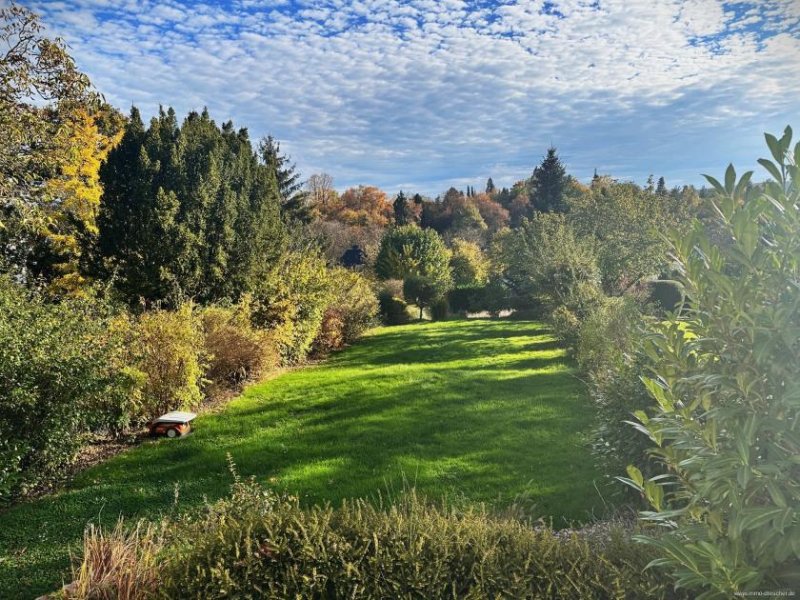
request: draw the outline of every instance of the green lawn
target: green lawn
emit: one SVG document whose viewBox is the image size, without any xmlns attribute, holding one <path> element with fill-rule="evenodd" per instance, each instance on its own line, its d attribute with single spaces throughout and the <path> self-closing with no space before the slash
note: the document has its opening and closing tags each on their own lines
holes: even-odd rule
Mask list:
<svg viewBox="0 0 800 600">
<path fill-rule="evenodd" d="M 232 481 L 225 456 L 230 453 L 241 475 L 253 475 L 277 488 L 290 490 L 310 502 L 398 492 L 406 481 L 424 493 L 461 502 L 487 501 L 502 507 L 522 498 L 557 524 L 584 519 L 602 504 L 592 482 L 598 479 L 584 440 L 592 414 L 582 387 L 553 338 L 540 323 L 501 320 L 461 321 L 376 329 L 355 346 L 314 367 L 297 370 L 252 387 L 220 413 L 197 418 L 194 434 L 183 440 L 152 440 L 81 474 L 66 491 L 0 513 L 0 598 L 29 598 L 55 588 L 65 576 L 69 546 L 77 542 L 87 521 L 112 523 L 120 516 L 152 517 L 172 509 L 177 482 L 182 509 L 226 494 Z"/>
</svg>

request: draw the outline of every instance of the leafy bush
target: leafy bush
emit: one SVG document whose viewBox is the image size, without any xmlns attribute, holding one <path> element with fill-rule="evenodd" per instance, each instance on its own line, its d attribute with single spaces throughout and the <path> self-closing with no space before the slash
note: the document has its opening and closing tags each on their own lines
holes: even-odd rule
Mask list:
<svg viewBox="0 0 800 600">
<path fill-rule="evenodd" d="M 458 287 L 453 289 L 448 292 L 447 297 L 450 311 L 457 313 L 479 312 L 484 309 L 485 299 L 485 286 L 473 286 L 471 287 Z"/>
<path fill-rule="evenodd" d="M 644 326 L 644 320 L 639 303 L 631 297 L 615 297 L 605 299 L 581 324 L 576 349 L 577 362 L 588 383 L 589 392 L 595 406 L 595 426 L 593 434 L 593 451 L 603 468 L 603 472 L 609 475 L 619 473 L 629 464 L 641 461 L 649 444 L 645 436 L 632 435 L 629 423 L 634 417 L 634 413 L 650 405 L 649 395 L 640 378 L 646 374 L 645 360 L 641 352 L 641 331 Z M 647 464 L 646 473 L 652 474 L 653 465 Z"/>
<path fill-rule="evenodd" d="M 431 315 L 432 320 L 437 321 L 442 321 L 448 319 L 449 309 L 448 301 L 444 298 L 440 298 L 433 302 L 430 309 Z"/>
<path fill-rule="evenodd" d="M 255 377 L 278 365 L 279 357 L 272 334 L 266 331 L 254 328 L 251 321 L 251 297 L 245 297 L 239 304 L 230 306 L 210 306 L 200 310 L 200 319 L 202 324 L 204 344 L 208 365 L 205 376 L 213 382 L 221 385 L 241 382 Z"/>
<path fill-rule="evenodd" d="M 377 508 L 364 501 L 350 501 L 335 509 L 329 506 L 302 508 L 296 498 L 279 496 L 250 484 L 238 483 L 232 497 L 209 506 L 204 514 L 186 517 L 163 528 L 169 537 L 160 555 L 158 596 L 168 598 L 268 597 L 273 598 L 415 598 L 438 599 L 469 598 L 597 598 L 675 598 L 653 572 L 641 572 L 653 553 L 631 543 L 622 530 L 596 535 L 559 534 L 547 527 L 491 515 L 481 508 L 462 510 L 428 504 L 411 492 L 391 507 Z"/>
<path fill-rule="evenodd" d="M 205 358 L 202 328 L 193 306 L 187 303 L 176 310 L 164 310 L 158 309 L 146 312 L 139 317 L 136 329 L 137 338 L 133 350 L 133 361 L 137 368 L 145 374 L 140 415 L 144 419 L 151 418 L 168 411 L 182 408 L 186 409 L 198 406 L 203 398 L 202 390 Z"/>
<path fill-rule="evenodd" d="M 127 424 L 138 379 L 136 371 L 125 367 L 125 327 L 101 303 L 87 300 L 67 300 L 58 304 L 47 303 L 4 277 L 0 277 L 0 500 L 6 500 L 38 484 L 58 477 L 64 466 L 73 460 L 86 432 L 106 428 L 117 430 Z"/>
<path fill-rule="evenodd" d="M 325 312 L 330 303 L 334 282 L 323 257 L 312 249 L 290 251 L 283 254 L 261 284 L 256 295 L 256 304 L 253 317 L 256 326 L 272 329 L 283 361 L 290 364 L 299 362 L 305 358 L 322 324 Z"/>
<path fill-rule="evenodd" d="M 376 261 L 375 270 L 380 279 L 404 279 L 411 275 L 426 277 L 443 295 L 452 285 L 452 277 L 449 264 L 450 254 L 441 237 L 433 229 L 422 229 L 414 225 L 408 225 L 391 229 L 384 235 Z"/>
<path fill-rule="evenodd" d="M 353 342 L 369 328 L 375 324 L 378 311 L 378 301 L 369 280 L 360 273 L 342 268 L 332 269 L 331 277 L 336 283 L 330 303 L 325 312 L 320 329 L 314 341 L 314 352 L 322 354 L 337 349 Z"/>
<path fill-rule="evenodd" d="M 530 307 L 543 309 L 550 317 L 558 335 L 569 345 L 573 345 L 577 338 L 577 332 L 581 322 L 603 298 L 593 241 L 578 237 L 563 214 L 535 214 L 531 220 L 525 220 L 517 230 L 502 232 L 496 237 L 492 250 L 492 254 L 497 280 L 508 289 L 513 298 L 515 307 L 525 308 Z"/>
<path fill-rule="evenodd" d="M 649 301 L 655 303 L 662 311 L 669 312 L 673 312 L 678 309 L 683 298 L 683 294 L 681 288 L 676 282 L 669 280 L 656 280 L 649 283 L 650 293 Z"/>
<path fill-rule="evenodd" d="M 634 466 L 624 481 L 644 494 L 654 509 L 642 517 L 666 525 L 672 533 L 660 539 L 643 538 L 663 554 L 654 564 L 674 572 L 679 586 L 703 591 L 698 598 L 731 597 L 738 591 L 796 589 L 800 584 L 800 442 L 796 429 L 800 418 L 800 285 L 800 142 L 790 154 L 791 131 L 788 127 L 780 140 L 767 134 L 767 143 L 775 161 L 759 160 L 774 178 L 760 191 L 749 189 L 750 171 L 737 182 L 733 166 L 728 166 L 723 184 L 708 176 L 716 195 L 711 199 L 725 243 L 717 243 L 699 223 L 687 236 L 673 235 L 671 246 L 688 302 L 685 316 L 657 325 L 646 346 L 654 376 L 645 380 L 655 404 L 648 413 L 637 413 L 641 428 L 655 444 L 652 453 L 664 465 L 668 475 L 646 480 Z"/>
<path fill-rule="evenodd" d="M 457 239 L 452 242 L 452 254 L 450 260 L 450 266 L 452 270 L 454 285 L 458 287 L 468 287 L 481 286 L 487 282 L 489 270 L 489 261 L 479 246 L 473 242 Z"/>
<path fill-rule="evenodd" d="M 381 320 L 385 325 L 401 325 L 410 322 L 411 318 L 408 311 L 408 307 L 405 301 L 393 294 L 391 290 L 385 289 L 379 292 L 378 296 L 379 312 Z"/>
</svg>

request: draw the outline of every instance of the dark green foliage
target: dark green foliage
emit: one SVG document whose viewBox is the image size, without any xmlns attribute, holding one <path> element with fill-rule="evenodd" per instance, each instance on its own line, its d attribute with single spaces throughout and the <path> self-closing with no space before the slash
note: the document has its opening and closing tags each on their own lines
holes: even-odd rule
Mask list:
<svg viewBox="0 0 800 600">
<path fill-rule="evenodd" d="M 397 297 L 389 290 L 383 290 L 378 294 L 379 310 L 379 314 L 382 322 L 386 325 L 400 325 L 408 323 L 411 319 L 408 310 L 407 304 L 401 299 Z"/>
<path fill-rule="evenodd" d="M 657 186 L 655 192 L 658 196 L 663 196 L 667 194 L 667 190 L 664 177 L 663 176 L 658 179 Z"/>
<path fill-rule="evenodd" d="M 681 287 L 677 282 L 669 280 L 656 280 L 649 283 L 650 290 L 649 301 L 654 303 L 662 310 L 666 312 L 673 312 L 679 308 L 683 299 L 683 293 Z"/>
<path fill-rule="evenodd" d="M 496 187 L 491 177 L 487 179 L 487 181 L 485 189 L 485 192 L 490 195 L 494 194 L 496 190 Z"/>
<path fill-rule="evenodd" d="M 164 597 L 207 598 L 249 597 L 256 589 L 259 596 L 278 598 L 346 598 L 449 599 L 466 598 L 565 599 L 676 598 L 654 572 L 642 570 L 655 553 L 632 543 L 622 529 L 586 536 L 575 534 L 558 536 L 548 527 L 533 528 L 529 523 L 493 516 L 480 507 L 464 511 L 427 504 L 410 491 L 391 507 L 377 508 L 364 501 L 347 501 L 338 509 L 323 505 L 304 510 L 296 498 L 279 496 L 251 484 L 236 484 L 232 497 L 209 507 L 202 516 L 168 525 L 175 534 L 162 553 L 160 594 Z"/>
<path fill-rule="evenodd" d="M 711 201 L 724 243 L 719 243 L 698 223 L 689 234 L 671 236 L 671 247 L 688 305 L 682 315 L 656 325 L 645 346 L 653 376 L 644 380 L 654 401 L 647 412 L 637 412 L 638 426 L 655 443 L 652 453 L 666 471 L 665 477 L 645 479 L 634 466 L 625 482 L 643 493 L 654 509 L 641 516 L 670 526 L 673 532 L 661 539 L 644 538 L 663 554 L 655 564 L 674 573 L 680 586 L 703 592 L 698 598 L 732 597 L 738 592 L 797 589 L 800 584 L 800 441 L 796 432 L 800 416 L 800 378 L 796 375 L 800 358 L 800 155 L 800 143 L 791 148 L 792 131 L 788 126 L 782 138 L 765 136 L 773 160 L 759 160 L 773 178 L 762 190 L 748 189 L 750 171 L 738 180 L 732 165 L 727 168 L 723 183 L 707 176 L 715 191 Z"/>
<path fill-rule="evenodd" d="M 448 292 L 447 296 L 450 311 L 461 314 L 469 312 L 479 312 L 485 309 L 485 286 L 472 286 L 470 287 L 458 287 L 453 289 Z"/>
<path fill-rule="evenodd" d="M 235 132 L 230 122 L 218 128 L 207 113 L 191 113 L 179 128 L 173 109 L 161 111 L 146 130 L 135 107 L 122 140 L 110 154 L 100 173 L 104 191 L 98 221 L 99 230 L 97 272 L 111 278 L 128 301 L 168 301 L 173 304 L 186 297 L 208 301 L 223 298 L 235 299 L 254 288 L 280 250 L 282 231 L 279 212 L 279 195 L 274 170 L 260 164 L 244 129 Z"/>
<path fill-rule="evenodd" d="M 567 178 L 565 168 L 558 157 L 556 148 L 551 147 L 540 165 L 536 167 L 530 180 L 530 184 L 533 207 L 540 212 L 566 212 L 566 205 L 564 201 L 564 191 Z"/>
<path fill-rule="evenodd" d="M 443 321 L 447 319 L 449 315 L 449 307 L 447 299 L 440 297 L 433 302 L 430 307 L 431 319 L 435 321 Z"/>
<path fill-rule="evenodd" d="M 393 206 L 395 222 L 397 226 L 407 225 L 414 222 L 414 216 L 410 206 L 406 197 L 401 190 L 394 201 Z"/>
<path fill-rule="evenodd" d="M 442 297 L 442 292 L 433 280 L 423 276 L 411 274 L 404 279 L 403 286 L 403 295 L 406 300 L 416 305 L 419 309 L 419 319 L 422 319 L 423 313 L 423 309 L 431 306 Z"/>
<path fill-rule="evenodd" d="M 304 184 L 295 164 L 290 162 L 290 158 L 280 152 L 280 143 L 270 135 L 260 141 L 258 151 L 263 164 L 269 169 L 274 172 L 281 204 L 281 214 L 285 222 L 295 222 L 308 223 L 311 219 L 311 212 L 308 203 L 308 194 L 303 190 Z"/>
<path fill-rule="evenodd" d="M 73 460 L 86 432 L 103 428 L 119 429 L 127 423 L 129 397 L 137 382 L 136 374 L 123 363 L 125 330 L 115 326 L 113 317 L 100 303 L 76 300 L 50 305 L 4 277 L 0 277 L 0 503 L 39 484 L 58 478 L 64 467 Z"/>
</svg>

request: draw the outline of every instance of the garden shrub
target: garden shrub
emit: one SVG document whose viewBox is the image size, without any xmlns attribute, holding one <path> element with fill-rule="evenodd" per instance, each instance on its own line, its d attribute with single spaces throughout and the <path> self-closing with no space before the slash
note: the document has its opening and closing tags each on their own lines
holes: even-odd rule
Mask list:
<svg viewBox="0 0 800 600">
<path fill-rule="evenodd" d="M 649 301 L 655 303 L 663 312 L 673 312 L 678 309 L 683 298 L 683 294 L 681 288 L 675 281 L 667 280 L 654 280 L 649 283 L 650 292 Z"/>
<path fill-rule="evenodd" d="M 64 467 L 73 460 L 86 432 L 103 429 L 119 430 L 128 423 L 139 378 L 136 371 L 125 366 L 126 333 L 123 320 L 119 322 L 101 302 L 85 299 L 70 299 L 57 304 L 49 303 L 5 277 L 0 277 L 0 501 L 7 500 L 27 491 L 34 486 L 60 477 Z"/>
<path fill-rule="evenodd" d="M 311 248 L 303 251 L 290 251 L 283 254 L 260 285 L 256 295 L 253 319 L 256 326 L 272 330 L 283 362 L 287 364 L 295 364 L 305 359 L 322 324 L 326 309 L 330 304 L 335 283 L 323 257 Z"/>
<path fill-rule="evenodd" d="M 677 598 L 652 571 L 643 573 L 644 565 L 655 556 L 652 551 L 633 544 L 623 530 L 612 530 L 606 534 L 558 533 L 545 526 L 490 514 L 482 508 L 459 510 L 427 503 L 409 491 L 392 506 L 378 507 L 361 500 L 345 501 L 339 509 L 327 506 L 302 507 L 297 498 L 280 496 L 248 483 L 237 483 L 232 497 L 207 506 L 203 513 L 185 516 L 162 527 L 168 538 L 160 555 L 158 596 L 164 598 L 220 598 L 245 597 L 292 598 L 410 598 L 441 599 L 472 598 L 566 599 Z"/>
<path fill-rule="evenodd" d="M 382 323 L 386 325 L 400 325 L 409 323 L 411 319 L 406 302 L 391 290 L 393 289 L 384 288 L 379 292 L 378 297 L 379 313 Z"/>
<path fill-rule="evenodd" d="M 378 311 L 378 302 L 370 281 L 363 274 L 344 268 L 336 268 L 331 271 L 331 277 L 335 284 L 329 306 L 325 311 L 320 329 L 314 341 L 313 347 L 316 354 L 323 354 L 338 349 L 353 342 L 370 327 L 376 324 L 376 318 Z"/>
<path fill-rule="evenodd" d="M 202 324 L 204 345 L 207 363 L 206 378 L 219 385 L 240 383 L 245 380 L 254 378 L 278 365 L 279 356 L 272 334 L 267 331 L 254 328 L 251 321 L 251 298 L 247 295 L 239 304 L 228 306 L 210 306 L 200 310 L 200 319 Z"/>
<path fill-rule="evenodd" d="M 722 244 L 697 222 L 689 234 L 671 236 L 671 249 L 687 299 L 685 314 L 656 325 L 645 346 L 653 376 L 644 380 L 654 401 L 649 410 L 637 413 L 639 428 L 654 442 L 653 454 L 667 474 L 647 480 L 633 465 L 624 481 L 645 495 L 654 509 L 641 515 L 665 526 L 671 533 L 659 539 L 641 538 L 658 549 L 662 557 L 653 564 L 673 572 L 679 586 L 697 591 L 700 599 L 797 589 L 800 585 L 800 441 L 797 431 L 800 414 L 800 208 L 800 142 L 791 150 L 791 131 L 788 127 L 780 140 L 767 134 L 767 143 L 774 160 L 759 160 L 774 179 L 761 188 L 749 187 L 750 171 L 738 181 L 732 165 L 727 168 L 723 184 L 708 176 L 716 194 L 710 200 L 717 216 L 717 235 L 725 236 Z"/>
<path fill-rule="evenodd" d="M 450 264 L 455 287 L 472 287 L 484 285 L 487 281 L 490 267 L 488 259 L 476 243 L 458 239 L 452 241 Z"/>
<path fill-rule="evenodd" d="M 439 298 L 431 304 L 430 310 L 431 314 L 431 319 L 434 321 L 442 321 L 448 319 L 449 309 L 447 299 L 443 298 Z"/>
<path fill-rule="evenodd" d="M 644 357 L 641 351 L 641 333 L 644 327 L 644 319 L 639 302 L 630 296 L 607 298 L 590 313 L 581 324 L 576 346 L 576 358 L 580 369 L 588 384 L 588 390 L 594 404 L 595 424 L 593 434 L 593 451 L 604 472 L 609 478 L 623 471 L 628 464 L 641 461 L 650 443 L 645 436 L 632 434 L 629 422 L 634 419 L 634 413 L 650 405 L 649 395 L 640 378 L 647 374 Z M 647 463 L 645 471 L 652 475 L 653 465 Z"/>
<path fill-rule="evenodd" d="M 206 357 L 201 323 L 192 304 L 187 303 L 175 310 L 155 309 L 144 313 L 139 317 L 136 329 L 136 340 L 133 350 L 133 362 L 145 376 L 142 394 L 140 417 L 145 420 L 172 410 L 193 408 L 199 405 L 203 397 L 202 391 Z"/>
<path fill-rule="evenodd" d="M 470 287 L 458 287 L 453 289 L 448 292 L 447 297 L 450 311 L 459 314 L 465 314 L 469 312 L 478 312 L 483 309 L 484 286 L 472 286 Z"/>
</svg>

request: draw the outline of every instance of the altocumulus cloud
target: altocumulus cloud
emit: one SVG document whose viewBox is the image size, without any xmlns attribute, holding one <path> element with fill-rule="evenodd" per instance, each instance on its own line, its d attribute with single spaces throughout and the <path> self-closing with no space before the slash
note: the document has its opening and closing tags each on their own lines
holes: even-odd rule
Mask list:
<svg viewBox="0 0 800 600">
<path fill-rule="evenodd" d="M 641 182 L 650 172 L 667 177 L 669 185 L 700 182 L 699 172 L 719 172 L 729 160 L 749 168 L 762 153 L 761 131 L 777 131 L 793 120 L 800 129 L 800 1 L 725 2 L 710 0 L 535 0 L 531 1 L 443 0 L 244 0 L 181 2 L 174 0 L 69 0 L 27 3 L 42 14 L 51 31 L 64 37 L 81 67 L 112 103 L 124 109 L 134 103 L 149 115 L 161 104 L 172 104 L 180 113 L 207 106 L 215 117 L 248 126 L 253 137 L 273 133 L 307 174 L 323 170 L 335 176 L 338 187 L 364 183 L 436 194 L 450 185 L 478 185 L 488 176 L 505 185 L 528 175 L 551 142 L 558 147 L 573 174 L 584 180 L 597 170 Z"/>
</svg>

